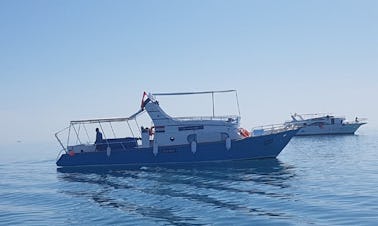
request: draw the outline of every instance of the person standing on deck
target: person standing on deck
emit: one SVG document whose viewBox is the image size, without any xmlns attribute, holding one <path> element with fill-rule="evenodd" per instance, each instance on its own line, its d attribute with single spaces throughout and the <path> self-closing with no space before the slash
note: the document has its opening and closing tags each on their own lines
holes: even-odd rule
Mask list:
<svg viewBox="0 0 378 226">
<path fill-rule="evenodd" d="M 99 147 L 103 141 L 102 133 L 99 131 L 99 128 L 96 128 L 96 138 L 95 142 L 96 146 L 96 150 L 99 150 Z"/>
</svg>

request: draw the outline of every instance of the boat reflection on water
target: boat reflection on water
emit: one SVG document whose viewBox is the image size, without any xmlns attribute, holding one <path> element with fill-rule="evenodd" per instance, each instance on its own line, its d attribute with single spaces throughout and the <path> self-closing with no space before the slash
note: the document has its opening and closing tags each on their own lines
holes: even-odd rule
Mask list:
<svg viewBox="0 0 378 226">
<path fill-rule="evenodd" d="M 275 158 L 270 158 L 266 159 L 219 162 L 205 163 L 181 164 L 172 164 L 152 166 L 109 166 L 57 168 L 59 178 L 69 181 L 90 175 L 95 175 L 105 177 L 115 177 L 119 179 L 125 179 L 129 178 L 140 179 L 151 179 L 164 183 L 168 182 L 177 183 L 181 182 L 178 177 L 193 176 L 198 177 L 198 179 L 205 179 L 209 181 L 214 180 L 231 181 L 235 182 L 240 181 L 249 181 L 265 183 L 281 187 L 286 187 L 285 181 L 294 177 L 294 167 L 286 164 Z M 151 173 L 150 175 L 145 173 Z"/>
<path fill-rule="evenodd" d="M 186 222 L 196 223 L 198 219 L 205 216 L 183 216 L 182 211 L 192 208 L 204 207 L 214 209 L 224 209 L 237 212 L 241 211 L 245 214 L 273 217 L 287 217 L 285 213 L 274 211 L 257 200 L 271 199 L 280 200 L 291 199 L 290 194 L 284 190 L 290 186 L 290 182 L 295 176 L 295 168 L 275 159 L 233 161 L 218 163 L 154 166 L 144 167 L 116 167 L 58 168 L 58 180 L 63 181 L 66 186 L 61 187 L 61 192 L 73 197 L 84 197 L 102 207 L 116 208 L 128 214 L 136 214 L 157 219 L 172 224 L 178 224 Z M 76 183 L 81 183 L 78 187 Z"/>
</svg>

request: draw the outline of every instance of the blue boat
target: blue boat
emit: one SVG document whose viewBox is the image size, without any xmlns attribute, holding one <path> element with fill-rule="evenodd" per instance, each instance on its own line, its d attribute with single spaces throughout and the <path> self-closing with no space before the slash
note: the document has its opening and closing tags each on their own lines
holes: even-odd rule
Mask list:
<svg viewBox="0 0 378 226">
<path fill-rule="evenodd" d="M 267 158 L 276 158 L 291 139 L 298 131 L 300 127 L 293 125 L 278 125 L 266 127 L 257 134 L 252 134 L 247 130 L 240 127 L 240 112 L 238 104 L 238 115 L 230 116 L 215 116 L 214 95 L 218 93 L 234 93 L 239 104 L 236 90 L 227 90 L 225 91 L 217 91 L 182 93 L 164 93 L 150 94 L 144 93 L 140 110 L 128 118 L 117 118 L 71 121 L 69 126 L 55 135 L 62 148 L 56 164 L 60 167 L 95 166 L 108 166 L 135 165 L 139 166 L 152 165 L 215 162 Z M 213 115 L 206 117 L 186 117 L 174 118 L 164 112 L 156 98 L 157 96 L 188 95 L 204 95 L 211 94 L 213 106 Z M 113 126 L 114 123 L 120 123 L 131 130 L 131 134 L 135 134 L 130 126 L 130 122 L 136 122 L 140 136 L 116 137 Z M 152 122 L 151 127 L 139 127 L 136 118 L 146 111 Z M 91 125 L 97 126 L 96 142 L 89 136 L 87 127 Z M 114 136 L 110 138 L 105 135 L 104 124 L 109 126 Z M 67 132 L 67 146 L 63 145 L 60 136 Z M 87 142 L 83 141 L 83 134 L 87 136 Z"/>
</svg>

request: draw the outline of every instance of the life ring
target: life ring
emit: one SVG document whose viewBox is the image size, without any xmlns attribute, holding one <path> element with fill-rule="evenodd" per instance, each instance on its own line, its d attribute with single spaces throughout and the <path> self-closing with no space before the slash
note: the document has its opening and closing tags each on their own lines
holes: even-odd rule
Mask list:
<svg viewBox="0 0 378 226">
<path fill-rule="evenodd" d="M 246 138 L 251 136 L 251 133 L 247 130 L 243 128 L 240 128 L 239 131 L 240 135 L 241 135 Z"/>
</svg>

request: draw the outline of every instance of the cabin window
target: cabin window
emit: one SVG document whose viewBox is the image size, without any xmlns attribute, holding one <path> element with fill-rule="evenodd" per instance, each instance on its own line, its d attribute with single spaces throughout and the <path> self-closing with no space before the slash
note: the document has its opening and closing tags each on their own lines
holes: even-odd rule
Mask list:
<svg viewBox="0 0 378 226">
<path fill-rule="evenodd" d="M 202 125 L 198 125 L 200 126 L 191 126 L 179 127 L 178 130 L 181 131 L 196 130 L 200 130 L 204 129 L 204 126 Z"/>
<path fill-rule="evenodd" d="M 155 132 L 158 133 L 165 133 L 165 126 L 156 126 L 155 128 Z"/>
<path fill-rule="evenodd" d="M 309 125 L 310 126 L 321 126 L 324 124 L 321 122 L 316 122 Z"/>
</svg>

